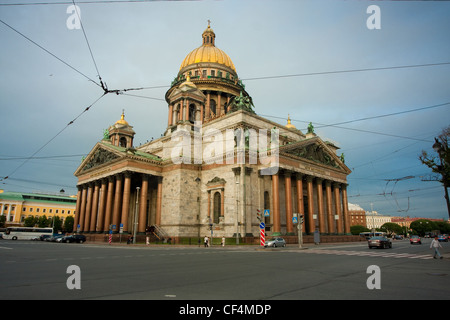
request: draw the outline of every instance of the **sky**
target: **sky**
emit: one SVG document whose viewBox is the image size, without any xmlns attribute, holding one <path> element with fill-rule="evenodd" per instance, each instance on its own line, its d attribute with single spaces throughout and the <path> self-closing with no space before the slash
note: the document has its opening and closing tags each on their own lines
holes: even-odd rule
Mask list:
<svg viewBox="0 0 450 320">
<path fill-rule="evenodd" d="M 187 54 L 202 44 L 201 35 L 210 21 L 216 36 L 216 46 L 228 54 L 254 103 L 256 113 L 284 125 L 289 114 L 294 125 L 305 133 L 309 122 L 313 123 L 317 135 L 339 146 L 338 154 L 344 153 L 346 165 L 353 171 L 348 177 L 349 202 L 385 215 L 434 218 L 448 218 L 443 185 L 430 179 L 431 171 L 417 159 L 423 149 L 434 155 L 432 148 L 434 140 L 450 122 L 450 1 L 309 1 L 305 0 L 185 1 L 74 1 L 79 6 L 83 29 L 69 28 L 73 21 L 72 0 L 0 0 L 0 178 L 0 190 L 25 192 L 58 192 L 63 188 L 67 194 L 76 194 L 77 179 L 73 175 L 83 158 L 103 136 L 103 131 L 116 122 L 124 109 L 126 119 L 135 129 L 135 146 L 161 136 L 167 125 L 167 106 L 164 96 Z M 110 90 L 145 88 L 118 95 L 110 93 L 104 96 L 99 84 L 99 75 Z M 378 11 L 367 10 L 372 5 L 377 5 Z"/>
</svg>

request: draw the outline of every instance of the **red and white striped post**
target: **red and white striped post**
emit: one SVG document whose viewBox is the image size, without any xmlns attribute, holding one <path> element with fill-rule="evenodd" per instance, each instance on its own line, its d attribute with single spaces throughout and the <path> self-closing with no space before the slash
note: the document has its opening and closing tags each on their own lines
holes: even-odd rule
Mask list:
<svg viewBox="0 0 450 320">
<path fill-rule="evenodd" d="M 265 226 L 264 222 L 261 222 L 260 225 L 260 243 L 263 248 L 265 245 Z"/>
</svg>

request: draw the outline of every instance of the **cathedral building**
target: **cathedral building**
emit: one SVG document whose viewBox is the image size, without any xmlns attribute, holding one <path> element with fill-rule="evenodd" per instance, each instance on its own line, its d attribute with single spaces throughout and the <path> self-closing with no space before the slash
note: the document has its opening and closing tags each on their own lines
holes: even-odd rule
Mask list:
<svg viewBox="0 0 450 320">
<path fill-rule="evenodd" d="M 351 172 L 337 152 L 338 147 L 316 135 L 311 124 L 306 133 L 301 132 L 288 120 L 286 126 L 257 115 L 251 97 L 240 80 L 231 58 L 216 46 L 216 36 L 209 24 L 202 36 L 202 44 L 185 57 L 175 78 L 165 96 L 167 104 L 167 128 L 160 138 L 137 147 L 133 145 L 134 131 L 124 115 L 105 132 L 104 138 L 95 145 L 76 171 L 78 193 L 74 231 L 85 233 L 131 233 L 144 234 L 149 228 L 174 239 L 186 237 L 203 237 L 213 232 L 214 237 L 259 237 L 261 219 L 265 224 L 266 235 L 294 235 L 298 232 L 293 217 L 303 216 L 302 232 L 310 234 L 317 230 L 324 234 L 349 234 L 350 228 L 347 201 L 347 177 Z"/>
</svg>

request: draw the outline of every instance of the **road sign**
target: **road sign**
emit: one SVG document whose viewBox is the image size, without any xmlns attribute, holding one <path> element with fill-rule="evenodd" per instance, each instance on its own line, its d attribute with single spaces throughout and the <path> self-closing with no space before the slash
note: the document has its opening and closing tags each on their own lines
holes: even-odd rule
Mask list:
<svg viewBox="0 0 450 320">
<path fill-rule="evenodd" d="M 266 223 L 262 222 L 260 224 L 260 229 L 264 229 L 265 228 L 265 224 Z"/>
<path fill-rule="evenodd" d="M 297 217 L 293 217 L 292 220 L 292 221 L 294 224 L 298 223 L 298 218 Z"/>
<path fill-rule="evenodd" d="M 264 212 L 264 217 L 269 217 L 270 215 L 270 210 L 269 209 L 265 209 Z"/>
<path fill-rule="evenodd" d="M 265 244 L 265 230 L 263 229 L 261 229 L 260 234 L 260 242 L 261 246 L 263 246 L 264 248 Z"/>
</svg>

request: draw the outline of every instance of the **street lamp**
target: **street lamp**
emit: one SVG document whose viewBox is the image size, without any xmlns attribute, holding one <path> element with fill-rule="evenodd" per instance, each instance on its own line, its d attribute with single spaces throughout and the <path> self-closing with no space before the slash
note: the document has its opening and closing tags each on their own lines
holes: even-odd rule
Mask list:
<svg viewBox="0 0 450 320">
<path fill-rule="evenodd" d="M 448 188 L 447 178 L 448 178 L 446 174 L 445 173 L 445 166 L 449 164 L 444 163 L 444 165 L 442 159 L 442 154 L 446 151 L 445 148 L 440 141 L 436 138 L 435 137 L 435 142 L 432 147 L 438 155 L 440 160 L 440 164 L 438 165 L 437 166 L 438 172 L 441 173 L 442 177 L 442 181 L 444 186 L 445 196 L 448 212 L 449 218 L 450 216 L 450 208 L 449 197 L 447 188 Z"/>
</svg>

